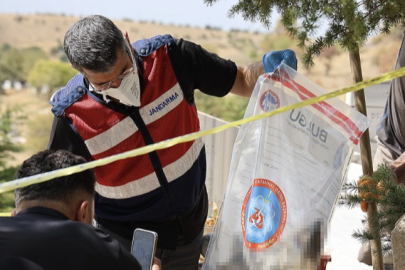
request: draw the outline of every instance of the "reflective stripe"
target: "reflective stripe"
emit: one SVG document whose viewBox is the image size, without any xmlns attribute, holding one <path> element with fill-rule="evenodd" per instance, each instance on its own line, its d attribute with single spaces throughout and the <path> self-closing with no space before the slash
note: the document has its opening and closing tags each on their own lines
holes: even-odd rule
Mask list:
<svg viewBox="0 0 405 270">
<path fill-rule="evenodd" d="M 133 121 L 130 117 L 127 117 L 107 130 L 90 139 L 86 140 L 85 143 L 91 155 L 97 155 L 115 146 L 134 134 L 138 129 Z M 155 121 L 161 118 L 180 104 L 184 98 L 179 84 L 177 84 L 153 102 L 140 109 L 140 113 L 146 125 Z"/>
<path fill-rule="evenodd" d="M 140 114 L 146 125 L 155 121 L 163 117 L 164 116 L 176 107 L 182 102 L 184 98 L 183 93 L 178 83 L 176 83 L 171 89 L 167 91 L 153 102 L 140 109 Z"/>
<path fill-rule="evenodd" d="M 160 185 L 154 172 L 146 176 L 123 185 L 114 187 L 110 186 L 106 186 L 96 183 L 96 190 L 101 196 L 112 199 L 124 199 L 145 194 L 152 191 L 160 186 Z M 190 169 L 199 156 L 202 148 L 204 144 L 202 138 L 198 138 L 193 144 L 187 152 L 179 159 L 163 168 L 163 170 L 167 178 L 168 182 L 170 182 L 180 177 Z"/>
<path fill-rule="evenodd" d="M 135 133 L 138 129 L 133 121 L 130 117 L 127 117 L 121 121 L 107 130 L 90 139 L 86 140 L 85 143 L 91 155 L 95 155 L 103 152 L 115 146 L 129 137 Z"/>
</svg>

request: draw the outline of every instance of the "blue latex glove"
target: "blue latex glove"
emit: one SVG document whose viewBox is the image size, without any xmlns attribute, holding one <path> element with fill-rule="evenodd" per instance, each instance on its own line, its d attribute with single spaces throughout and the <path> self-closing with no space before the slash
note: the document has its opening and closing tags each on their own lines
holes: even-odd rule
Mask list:
<svg viewBox="0 0 405 270">
<path fill-rule="evenodd" d="M 272 72 L 280 65 L 283 60 L 286 64 L 295 70 L 297 70 L 297 59 L 294 51 L 290 50 L 286 50 L 274 51 L 266 53 L 263 57 L 263 63 L 264 69 L 266 73 Z"/>
</svg>

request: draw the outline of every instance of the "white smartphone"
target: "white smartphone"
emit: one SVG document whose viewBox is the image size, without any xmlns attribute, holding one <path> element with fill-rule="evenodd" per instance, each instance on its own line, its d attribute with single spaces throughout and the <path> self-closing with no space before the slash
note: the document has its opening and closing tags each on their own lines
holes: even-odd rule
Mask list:
<svg viewBox="0 0 405 270">
<path fill-rule="evenodd" d="M 158 237 L 157 233 L 153 231 L 146 230 L 137 228 L 134 232 L 131 249 L 131 254 L 135 257 L 142 268 L 142 270 L 149 270 L 152 268 L 153 262 L 155 255 Z"/>
</svg>

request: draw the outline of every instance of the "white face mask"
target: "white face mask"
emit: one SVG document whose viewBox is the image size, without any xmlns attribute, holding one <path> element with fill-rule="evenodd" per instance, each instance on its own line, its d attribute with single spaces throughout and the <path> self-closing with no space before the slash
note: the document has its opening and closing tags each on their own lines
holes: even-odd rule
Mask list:
<svg viewBox="0 0 405 270">
<path fill-rule="evenodd" d="M 103 95 L 103 99 L 107 102 L 112 101 L 107 97 L 109 96 L 116 99 L 121 103 L 128 106 L 133 106 L 140 107 L 140 84 L 138 74 L 137 63 L 136 63 L 132 52 L 129 46 L 126 42 L 133 65 L 133 71 L 131 72 L 123 78 L 119 87 L 115 88 L 109 88 L 105 90 L 97 91 L 90 83 L 90 90 L 98 93 Z"/>
</svg>

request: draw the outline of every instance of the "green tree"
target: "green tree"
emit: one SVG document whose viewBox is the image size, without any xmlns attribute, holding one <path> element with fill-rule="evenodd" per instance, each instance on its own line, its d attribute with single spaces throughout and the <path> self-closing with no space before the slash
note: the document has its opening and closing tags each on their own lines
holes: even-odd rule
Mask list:
<svg viewBox="0 0 405 270">
<path fill-rule="evenodd" d="M 68 63 L 58 61 L 50 60 L 39 60 L 35 65 L 30 72 L 28 78 L 28 82 L 31 86 L 36 87 L 40 94 L 40 89 L 44 86 L 49 86 L 49 96 L 53 94 L 56 89 L 65 85 L 73 76 L 77 74 L 77 71 L 72 68 Z"/>
<path fill-rule="evenodd" d="M 305 48 L 306 52 L 304 56 L 304 65 L 313 65 L 313 57 L 320 54 L 323 48 L 332 46 L 337 43 L 341 45 L 343 49 L 350 51 L 356 51 L 363 45 L 365 40 L 372 34 L 377 33 L 389 33 L 391 28 L 399 24 L 405 25 L 405 2 L 401 0 L 367 0 L 363 1 L 357 0 L 298 0 L 294 1 L 284 0 L 265 1 L 239 0 L 238 3 L 232 6 L 229 12 L 230 17 L 241 14 L 245 20 L 253 21 L 254 22 L 259 21 L 269 28 L 271 25 L 271 16 L 275 10 L 280 13 L 282 26 L 292 37 L 297 38 L 300 46 Z M 314 40 L 313 38 L 321 28 L 319 27 L 328 25 L 325 33 Z M 220 0 L 204 0 L 205 3 L 211 5 Z"/>
<path fill-rule="evenodd" d="M 10 47 L 7 43 L 0 50 L 0 85 L 4 80 L 19 81 L 23 83 L 27 81 L 29 72 L 33 67 L 35 63 L 39 60 L 48 58 L 47 54 L 41 49 L 38 47 L 32 47 L 24 49 L 18 49 Z"/>
<path fill-rule="evenodd" d="M 22 151 L 22 147 L 13 141 L 18 135 L 18 130 L 16 130 L 17 124 L 20 118 L 19 114 L 19 110 L 15 108 L 11 109 L 7 107 L 4 111 L 0 112 L 0 184 L 8 180 L 13 179 L 16 172 L 17 168 L 16 166 L 9 166 L 7 162 L 13 158 L 12 154 L 18 152 Z M 14 192 L 7 192 L 0 195 L 0 212 L 5 211 L 11 210 L 14 206 Z"/>
<path fill-rule="evenodd" d="M 238 120 L 242 119 L 249 101 L 248 99 L 238 96 L 234 95 L 230 95 L 226 97 L 220 98 L 204 94 L 196 90 L 195 95 L 195 102 L 198 110 L 206 113 L 229 122 Z"/>
<path fill-rule="evenodd" d="M 293 37 L 298 39 L 298 46 L 304 48 L 303 62 L 305 66 L 313 65 L 313 57 L 319 55 L 323 49 L 338 44 L 349 53 L 353 77 L 355 82 L 363 81 L 359 50 L 370 35 L 376 33 L 389 33 L 391 28 L 397 25 L 405 26 L 405 1 L 401 0 L 282 0 L 263 1 L 248 0 L 238 0 L 238 3 L 231 7 L 229 16 L 241 14 L 245 20 L 258 21 L 269 27 L 273 11 L 278 11 L 281 16 L 281 21 L 286 31 Z M 369 222 L 370 228 L 374 240 L 370 242 L 372 248 L 374 269 L 383 269 L 381 244 L 379 231 L 375 223 Z M 367 129 L 360 141 L 361 155 L 363 174 L 372 175 L 371 151 L 369 134 Z M 366 115 L 364 91 L 355 91 L 355 106 L 357 110 Z M 370 221 L 377 215 L 377 208 L 375 203 L 370 203 L 368 215 Z M 325 33 L 314 39 L 313 38 L 322 25 L 328 25 Z M 211 5 L 220 0 L 204 0 L 204 2 Z"/>
<path fill-rule="evenodd" d="M 3 80 L 1 82 L 6 79 L 13 81 L 17 81 L 24 82 L 24 77 L 22 72 L 24 59 L 22 54 L 20 50 L 14 48 L 10 48 L 3 53 L 1 54 L 0 63 L 0 70 L 2 74 L 1 76 Z"/>
<path fill-rule="evenodd" d="M 22 72 L 24 80 L 24 81 L 28 81 L 28 77 L 29 73 L 36 63 L 40 60 L 45 60 L 49 58 L 45 51 L 38 47 L 32 47 L 25 49 L 21 49 L 21 54 L 23 57 Z"/>
<path fill-rule="evenodd" d="M 57 58 L 61 61 L 64 62 L 68 62 L 68 59 L 64 51 L 62 42 L 58 39 L 58 44 L 54 47 L 51 50 L 51 54 L 53 58 Z"/>
<path fill-rule="evenodd" d="M 398 219 L 402 217 L 405 212 L 405 186 L 396 184 L 397 179 L 394 172 L 386 165 L 380 165 L 372 176 L 363 176 L 359 179 L 358 183 L 354 182 L 345 184 L 343 188 L 347 195 L 341 198 L 340 203 L 349 207 L 352 208 L 361 204 L 372 202 L 378 203 L 380 205 L 378 213 L 375 221 L 378 225 L 379 230 L 383 232 L 389 232 L 393 230 Z M 353 231 L 353 236 L 362 242 L 370 241 L 373 237 L 371 232 L 367 229 Z M 385 233 L 386 234 L 382 237 L 383 243 L 383 253 L 392 253 L 392 244 L 390 235 Z"/>
<path fill-rule="evenodd" d="M 323 49 L 320 55 L 324 60 L 324 64 L 325 68 L 324 75 L 327 76 L 329 75 L 330 70 L 332 66 L 332 61 L 334 58 L 335 57 L 339 55 L 340 53 L 337 47 L 333 46 L 334 47 L 328 47 Z"/>
</svg>

